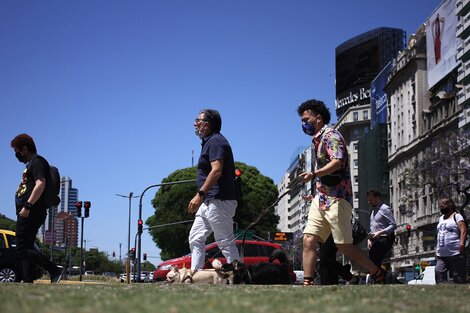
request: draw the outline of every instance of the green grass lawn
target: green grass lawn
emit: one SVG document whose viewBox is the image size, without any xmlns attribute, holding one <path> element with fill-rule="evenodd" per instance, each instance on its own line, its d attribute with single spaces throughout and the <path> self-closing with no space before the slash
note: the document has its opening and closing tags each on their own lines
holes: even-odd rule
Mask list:
<svg viewBox="0 0 470 313">
<path fill-rule="evenodd" d="M 441 313 L 470 312 L 470 285 L 411 286 L 402 285 L 376 286 L 315 286 L 311 287 L 293 286 L 223 286 L 201 285 L 126 284 L 114 283 L 106 284 L 75 284 L 0 284 L 0 307 L 2 313 L 18 312 L 25 313 L 48 313 L 87 312 L 94 313 L 111 312 L 115 313 L 122 312 L 142 313 L 147 312 L 166 312 L 170 313 L 187 312 L 195 313 L 202 312 L 267 312 L 271 313 L 318 312 L 326 313 L 333 312 L 359 312 L 363 313 L 406 312 L 437 312 Z"/>
</svg>

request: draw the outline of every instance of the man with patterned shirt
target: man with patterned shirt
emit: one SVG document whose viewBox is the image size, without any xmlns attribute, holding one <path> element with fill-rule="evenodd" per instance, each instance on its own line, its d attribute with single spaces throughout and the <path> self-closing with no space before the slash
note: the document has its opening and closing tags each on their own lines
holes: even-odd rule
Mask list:
<svg viewBox="0 0 470 313">
<path fill-rule="evenodd" d="M 298 176 L 306 183 L 316 178 L 316 195 L 311 205 L 308 217 L 307 225 L 304 231 L 303 250 L 304 285 L 313 285 L 317 256 L 317 242 L 325 242 L 331 233 L 339 252 L 355 262 L 370 273 L 372 283 L 379 283 L 384 281 L 384 272 L 378 267 L 352 243 L 352 190 L 350 177 L 348 153 L 345 141 L 340 133 L 327 125 L 330 121 L 330 111 L 322 101 L 314 100 L 308 100 L 300 105 L 297 110 L 301 120 L 304 133 L 313 137 L 313 141 L 315 168 L 314 172 L 303 172 Z"/>
</svg>

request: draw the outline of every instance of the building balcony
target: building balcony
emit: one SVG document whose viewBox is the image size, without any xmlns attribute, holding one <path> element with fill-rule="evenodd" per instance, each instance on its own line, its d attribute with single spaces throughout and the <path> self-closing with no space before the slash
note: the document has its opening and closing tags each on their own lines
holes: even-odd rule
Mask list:
<svg viewBox="0 0 470 313">
<path fill-rule="evenodd" d="M 459 120 L 458 127 L 461 128 L 468 127 L 469 124 L 470 126 L 470 108 L 466 108 L 461 112 L 459 116 Z"/>
<path fill-rule="evenodd" d="M 465 39 L 466 40 L 462 43 L 462 47 L 457 49 L 457 58 L 461 60 L 463 62 L 469 59 L 470 59 L 470 37 L 469 37 Z"/>
<path fill-rule="evenodd" d="M 457 38 L 461 38 L 464 28 L 463 21 L 459 21 L 457 24 L 456 31 L 456 36 Z"/>
<path fill-rule="evenodd" d="M 457 30 L 458 35 L 459 33 L 458 37 L 463 38 L 467 38 L 470 33 L 470 13 L 468 13 L 464 16 L 462 16 L 462 17 L 459 24 L 463 23 L 463 28 Z"/>
<path fill-rule="evenodd" d="M 463 16 L 467 14 L 470 10 L 470 0 L 458 0 L 456 4 L 456 15 L 460 15 Z"/>
<path fill-rule="evenodd" d="M 463 65 L 461 65 L 458 69 L 457 82 L 459 82 L 463 84 L 463 81 L 465 77 L 465 70 Z"/>
<path fill-rule="evenodd" d="M 464 89 L 462 89 L 458 91 L 457 96 L 456 94 L 457 100 L 459 105 L 463 104 L 466 100 L 466 93 Z"/>
</svg>

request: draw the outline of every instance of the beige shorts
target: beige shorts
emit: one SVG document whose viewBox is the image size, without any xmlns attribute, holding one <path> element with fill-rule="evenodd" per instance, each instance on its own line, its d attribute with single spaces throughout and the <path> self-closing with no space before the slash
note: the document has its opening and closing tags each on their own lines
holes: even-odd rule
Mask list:
<svg viewBox="0 0 470 313">
<path fill-rule="evenodd" d="M 304 234 L 310 234 L 319 236 L 322 242 L 326 241 L 330 234 L 331 233 L 336 244 L 352 244 L 353 241 L 352 236 L 352 208 L 349 202 L 341 198 L 340 199 L 334 198 L 330 198 L 331 204 L 324 212 L 319 209 L 319 200 L 316 196 L 312 201 L 308 216 L 307 226 L 305 227 Z"/>
</svg>

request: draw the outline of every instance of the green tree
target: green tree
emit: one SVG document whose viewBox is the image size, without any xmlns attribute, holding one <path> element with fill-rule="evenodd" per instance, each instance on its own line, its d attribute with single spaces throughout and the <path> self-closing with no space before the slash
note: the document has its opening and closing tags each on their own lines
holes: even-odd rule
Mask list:
<svg viewBox="0 0 470 313">
<path fill-rule="evenodd" d="M 16 221 L 13 220 L 8 218 L 4 215 L 0 214 L 0 229 L 3 229 L 15 231 L 16 227 Z"/>
<path fill-rule="evenodd" d="M 277 198 L 278 192 L 276 187 L 271 179 L 261 174 L 256 168 L 237 161 L 235 166 L 242 172 L 241 181 L 241 188 L 243 199 L 239 204 L 234 220 L 241 229 L 245 228 L 257 217 L 261 211 L 273 203 Z M 197 191 L 197 187 L 195 183 L 165 186 L 160 188 L 151 203 L 156 209 L 155 214 L 147 219 L 146 224 L 151 227 L 165 224 L 194 219 L 194 215 L 187 213 L 187 205 Z M 163 260 L 180 256 L 189 253 L 188 236 L 192 223 L 150 229 L 150 233 L 153 239 L 161 250 L 161 256 Z M 274 214 L 274 207 L 252 228 L 258 236 L 266 236 L 269 231 L 275 231 L 279 218 Z M 163 182 L 197 179 L 196 168 L 192 167 L 178 170 L 169 175 Z"/>
</svg>

